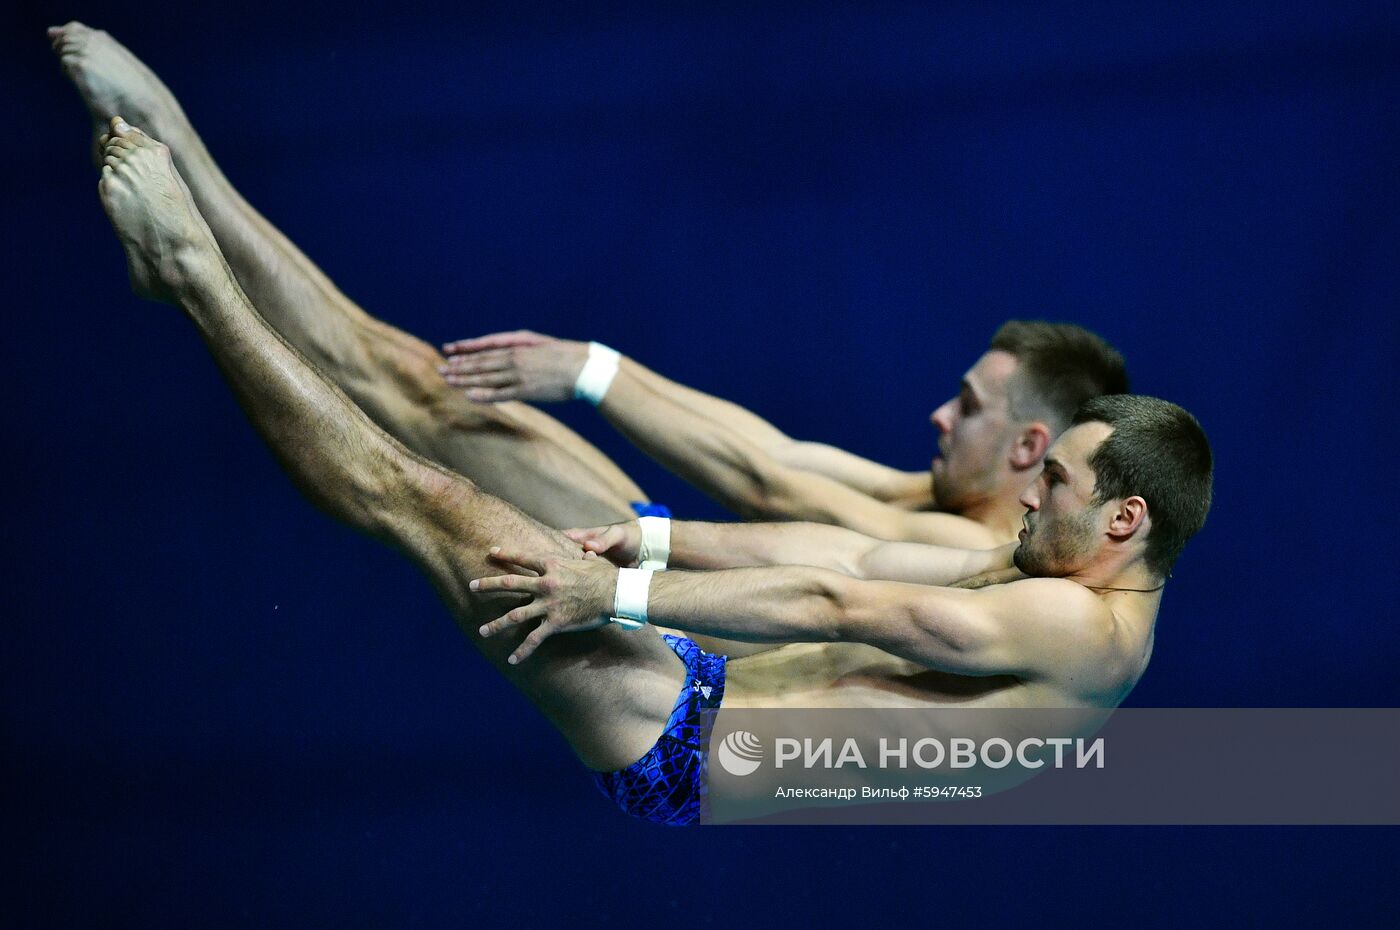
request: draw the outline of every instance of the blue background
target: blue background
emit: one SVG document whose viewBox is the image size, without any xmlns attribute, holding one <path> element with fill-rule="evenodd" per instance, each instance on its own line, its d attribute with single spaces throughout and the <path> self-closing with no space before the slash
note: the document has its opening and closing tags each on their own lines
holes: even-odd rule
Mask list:
<svg viewBox="0 0 1400 930">
<path fill-rule="evenodd" d="M 7 408 L 8 578 L 2 677 L 5 815 L 15 861 L 5 877 L 5 925 L 525 925 L 1029 921 L 1164 924 L 1382 923 L 1397 912 L 1395 829 L 730 829 L 663 831 L 614 813 L 540 717 L 473 654 L 413 567 L 322 517 L 298 496 L 244 421 L 191 328 L 172 310 L 135 299 L 96 197 L 85 113 L 51 57 L 41 28 L 76 16 L 113 31 L 170 84 L 235 185 L 369 311 L 434 342 L 519 326 L 607 342 L 676 378 L 749 405 L 789 431 L 909 468 L 925 468 L 934 444 L 927 418 L 1007 316 L 1077 320 L 1125 349 L 1137 390 L 1179 401 L 1203 421 L 1217 452 L 1216 506 L 1166 594 L 1152 666 L 1128 702 L 1135 706 L 1394 706 L 1400 641 L 1392 598 L 1400 173 L 1400 30 L 1387 4 L 784 4 L 434 7 L 399 2 L 383 14 L 307 3 L 201 9 L 158 3 L 23 8 L 4 26 L 0 76 L 7 93 L 6 333 L 0 371 Z M 557 409 L 681 516 L 721 518 L 719 509 L 623 445 L 590 410 Z"/>
</svg>

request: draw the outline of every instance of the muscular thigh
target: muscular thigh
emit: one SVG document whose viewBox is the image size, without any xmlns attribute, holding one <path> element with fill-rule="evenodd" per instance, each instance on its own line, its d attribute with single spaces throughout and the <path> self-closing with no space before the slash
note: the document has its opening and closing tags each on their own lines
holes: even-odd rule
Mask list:
<svg viewBox="0 0 1400 930">
<path fill-rule="evenodd" d="M 653 628 L 628 633 L 614 626 L 590 633 L 551 637 L 528 661 L 512 667 L 504 661 L 528 630 L 485 640 L 477 634 L 479 626 L 520 602 L 503 596 L 474 594 L 467 586 L 472 578 L 505 572 L 487 558 L 490 545 L 503 542 L 541 554 L 577 554 L 577 547 L 556 531 L 548 529 L 517 510 L 446 473 L 434 473 L 423 483 L 419 506 L 398 509 L 414 515 L 394 531 L 427 572 L 466 635 L 482 654 L 545 714 L 588 767 L 605 772 L 625 767 L 648 752 L 662 731 L 684 680 L 684 667 Z"/>
</svg>

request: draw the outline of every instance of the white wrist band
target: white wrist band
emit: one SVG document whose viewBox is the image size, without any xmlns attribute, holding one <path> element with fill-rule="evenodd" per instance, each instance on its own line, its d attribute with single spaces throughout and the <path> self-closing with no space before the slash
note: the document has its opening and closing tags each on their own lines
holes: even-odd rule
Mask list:
<svg viewBox="0 0 1400 930">
<path fill-rule="evenodd" d="M 596 407 L 601 403 L 619 369 L 620 353 L 598 342 L 590 342 L 587 360 L 577 378 L 574 388 L 574 398 L 586 400 Z"/>
<path fill-rule="evenodd" d="M 630 630 L 637 629 L 646 624 L 648 617 L 647 611 L 649 590 L 652 573 L 649 569 L 625 569 L 620 569 L 615 591 L 613 615 L 610 620 Z"/>
<path fill-rule="evenodd" d="M 639 552 L 639 564 L 641 569 L 666 570 L 670 552 L 671 522 L 669 518 L 657 516 L 643 516 L 638 519 L 641 530 L 641 540 Z"/>
</svg>

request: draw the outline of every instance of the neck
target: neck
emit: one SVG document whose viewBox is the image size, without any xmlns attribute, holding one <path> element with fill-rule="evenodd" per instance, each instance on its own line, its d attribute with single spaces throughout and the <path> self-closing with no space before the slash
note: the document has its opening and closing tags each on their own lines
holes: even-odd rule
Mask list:
<svg viewBox="0 0 1400 930">
<path fill-rule="evenodd" d="M 1023 517 L 1027 509 L 1019 502 L 1019 492 L 993 496 L 964 506 L 957 512 L 962 516 L 984 526 L 1003 543 L 1014 541 L 1023 526 Z"/>
<path fill-rule="evenodd" d="M 1150 593 L 1159 591 L 1164 585 L 1166 579 L 1148 569 L 1139 557 L 1125 562 L 1114 561 L 1095 563 L 1067 577 L 1090 589 L 1105 592 L 1114 590 Z"/>
</svg>

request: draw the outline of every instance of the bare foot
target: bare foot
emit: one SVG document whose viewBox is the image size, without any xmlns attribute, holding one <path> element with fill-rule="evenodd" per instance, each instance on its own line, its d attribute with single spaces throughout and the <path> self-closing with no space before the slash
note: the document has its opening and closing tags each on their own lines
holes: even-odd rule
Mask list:
<svg viewBox="0 0 1400 930">
<path fill-rule="evenodd" d="M 219 261 L 215 239 L 197 210 L 187 187 L 175 168 L 169 148 L 118 117 L 111 118 L 109 133 L 102 136 L 102 176 L 98 186 L 102 203 L 125 250 L 132 289 L 141 296 L 174 304 L 181 288 L 197 269 L 206 268 Z"/>
<path fill-rule="evenodd" d="M 104 31 L 94 29 L 75 21 L 60 27 L 50 27 L 47 32 L 65 73 L 77 88 L 92 118 L 94 142 L 106 131 L 110 120 L 120 114 L 169 141 L 182 140 L 190 125 L 175 97 L 153 72 L 125 47 Z M 97 146 L 96 157 L 100 164 L 101 152 Z"/>
</svg>

